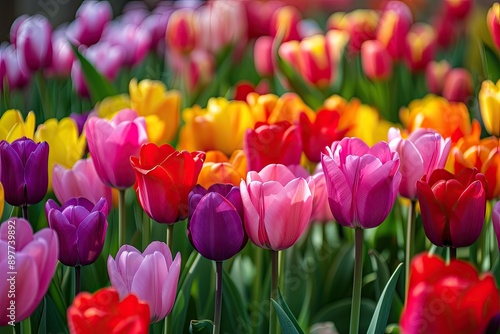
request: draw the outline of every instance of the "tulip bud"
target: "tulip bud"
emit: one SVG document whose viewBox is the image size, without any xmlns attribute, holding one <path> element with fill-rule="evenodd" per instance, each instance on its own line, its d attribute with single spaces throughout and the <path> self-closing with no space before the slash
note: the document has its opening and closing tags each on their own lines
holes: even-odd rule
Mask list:
<svg viewBox="0 0 500 334">
<path fill-rule="evenodd" d="M 462 20 L 466 18 L 472 10 L 474 0 L 444 0 L 444 7 L 445 15 L 458 20 Z"/>
<path fill-rule="evenodd" d="M 443 90 L 443 96 L 447 99 L 452 102 L 466 102 L 473 94 L 474 89 L 471 75 L 469 71 L 463 68 L 454 68 L 449 71 L 445 78 Z"/>
<path fill-rule="evenodd" d="M 482 119 L 485 127 L 488 133 L 495 136 L 500 136 L 500 80 L 497 81 L 496 86 L 491 80 L 487 80 L 482 83 L 478 98 L 479 98 L 479 103 Z"/>
<path fill-rule="evenodd" d="M 406 63 L 412 71 L 420 71 L 424 70 L 429 62 L 433 60 L 436 48 L 436 34 L 434 30 L 430 25 L 422 23 L 416 23 L 411 28 L 406 38 L 405 51 L 404 55 Z"/>
<path fill-rule="evenodd" d="M 430 93 L 437 95 L 441 95 L 444 85 L 445 77 L 449 72 L 451 68 L 450 64 L 445 60 L 440 61 L 432 61 L 427 64 L 425 73 L 427 88 Z"/>
<path fill-rule="evenodd" d="M 262 77 L 271 77 L 274 73 L 274 69 L 272 57 L 273 38 L 269 36 L 261 36 L 256 40 L 254 48 L 254 56 L 255 66 L 258 74 Z"/>
<path fill-rule="evenodd" d="M 167 25 L 165 38 L 166 40 L 167 46 L 179 53 L 188 53 L 194 49 L 196 45 L 196 40 L 195 15 L 195 10 L 188 8 L 184 8 L 174 11 L 170 17 Z"/>
<path fill-rule="evenodd" d="M 44 17 L 40 15 L 35 15 L 24 20 L 18 28 L 16 40 L 16 46 L 18 50 L 18 56 L 22 64 L 28 69 L 33 72 L 37 71 L 43 68 L 50 66 L 52 61 L 52 28 L 49 21 Z"/>
<path fill-rule="evenodd" d="M 55 32 L 52 36 L 52 62 L 51 66 L 47 70 L 47 75 L 50 76 L 65 77 L 69 77 L 71 73 L 71 69 L 74 61 L 75 61 L 75 56 L 73 51 L 63 31 L 61 30 Z"/>
<path fill-rule="evenodd" d="M 350 39 L 350 35 L 347 31 L 337 30 L 330 30 L 325 34 L 327 52 L 328 52 L 331 63 L 332 61 L 332 66 L 339 67 L 346 48 L 348 44 Z M 336 80 L 333 77 L 332 80 Z"/>
<path fill-rule="evenodd" d="M 189 60 L 185 75 L 186 75 L 186 80 L 188 91 L 192 92 L 196 89 L 201 89 L 207 86 L 212 80 L 214 76 L 214 71 L 215 61 L 212 55 L 206 51 L 200 49 L 192 51 L 189 56 Z"/>
<path fill-rule="evenodd" d="M 16 20 L 12 23 L 10 31 L 10 42 L 15 48 L 19 28 L 22 23 L 28 18 L 29 18 L 29 15 L 25 14 L 24 14 L 14 19 Z"/>
<path fill-rule="evenodd" d="M 387 49 L 390 55 L 395 59 L 399 59 L 403 57 L 405 48 L 404 47 L 407 34 L 410 29 L 413 20 L 411 11 L 407 5 L 399 1 L 389 1 L 382 12 L 377 30 L 376 37 Z"/>
<path fill-rule="evenodd" d="M 113 15 L 111 6 L 108 1 L 90 1 L 88 0 L 83 2 L 77 11 L 75 21 L 72 22 L 68 28 L 68 37 L 78 45 L 90 46 L 97 43 L 100 39 L 105 28 L 111 20 Z"/>
<path fill-rule="evenodd" d="M 300 47 L 300 43 L 296 40 L 292 40 L 284 43 L 279 46 L 278 52 L 279 56 L 291 66 L 296 72 L 300 74 L 302 69 L 302 63 Z"/>
<path fill-rule="evenodd" d="M 322 35 L 317 35 L 305 38 L 299 43 L 299 45 L 302 62 L 302 74 L 307 81 L 318 87 L 323 88 L 329 86 L 332 76 L 333 69 L 326 46 L 325 37 Z"/>
<path fill-rule="evenodd" d="M 432 25 L 436 31 L 436 40 L 437 44 L 440 47 L 445 49 L 448 48 L 456 41 L 459 34 L 458 33 L 457 25 L 455 20 L 449 17 L 442 15 L 440 15 L 433 20 Z"/>
<path fill-rule="evenodd" d="M 145 28 L 141 26 L 136 26 L 132 24 L 109 24 L 103 34 L 102 41 L 108 42 L 114 46 L 120 47 L 124 55 L 123 64 L 130 67 L 136 66 L 144 60 L 150 47 L 150 36 Z"/>
<path fill-rule="evenodd" d="M 19 50 L 15 49 L 12 45 L 9 45 L 1 51 L 3 62 L 5 65 L 5 76 L 6 76 L 8 85 L 10 90 L 22 89 L 26 87 L 30 80 L 29 74 L 29 70 L 25 67 L 24 63 L 21 63 L 18 56 Z"/>
<path fill-rule="evenodd" d="M 382 44 L 377 40 L 373 40 L 369 41 L 365 41 L 361 48 L 361 57 L 363 70 L 366 76 L 370 79 L 375 81 L 378 80 L 382 80 L 386 79 L 392 75 L 392 59 L 388 52 Z"/>
<path fill-rule="evenodd" d="M 292 6 L 285 6 L 277 9 L 273 14 L 271 21 L 271 36 L 277 36 L 281 33 L 282 41 L 283 42 L 294 40 L 300 40 L 300 36 L 298 30 L 298 24 L 302 17 L 302 16 L 298 9 Z"/>
<path fill-rule="evenodd" d="M 493 41 L 497 49 L 500 51 L 500 3 L 497 2 L 492 5 L 488 12 L 486 22 L 487 20 L 487 25 Z"/>
</svg>

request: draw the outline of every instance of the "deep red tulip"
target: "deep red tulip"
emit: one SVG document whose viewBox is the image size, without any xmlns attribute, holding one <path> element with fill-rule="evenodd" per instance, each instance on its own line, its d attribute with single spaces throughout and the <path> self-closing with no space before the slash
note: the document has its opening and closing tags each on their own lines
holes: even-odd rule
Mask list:
<svg viewBox="0 0 500 334">
<path fill-rule="evenodd" d="M 469 246 L 477 240 L 481 232 L 484 222 L 486 203 L 486 178 L 475 169 L 466 168 L 456 175 L 442 169 L 436 169 L 429 177 L 425 176 L 417 182 L 417 195 L 420 205 L 424 230 L 430 241 L 437 246 L 462 247 Z"/>
<path fill-rule="evenodd" d="M 202 168 L 206 153 L 197 151 L 191 153 L 186 151 L 177 151 L 171 146 L 167 144 L 160 146 L 150 143 L 142 146 L 139 153 L 139 157 L 131 157 L 130 161 L 135 172 L 136 178 L 134 188 L 136 192 L 139 202 L 148 215 L 159 223 L 172 224 L 186 218 L 188 213 L 188 194 L 197 183 L 198 176 Z"/>
</svg>

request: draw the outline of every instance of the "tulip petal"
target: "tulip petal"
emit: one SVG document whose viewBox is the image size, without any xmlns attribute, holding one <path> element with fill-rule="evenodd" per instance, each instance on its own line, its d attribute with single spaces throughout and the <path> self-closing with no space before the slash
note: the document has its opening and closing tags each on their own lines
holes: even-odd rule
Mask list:
<svg viewBox="0 0 500 334">
<path fill-rule="evenodd" d="M 107 228 L 107 223 L 105 215 L 103 212 L 97 211 L 89 214 L 81 223 L 78 227 L 77 234 L 78 238 L 77 243 L 78 254 L 81 265 L 88 265 L 94 262 L 102 251 Z"/>
<path fill-rule="evenodd" d="M 446 217 L 442 207 L 428 184 L 421 181 L 417 181 L 417 195 L 421 210 L 422 222 L 426 236 L 432 243 L 438 246 L 444 246 L 442 236 L 446 223 Z"/>
<path fill-rule="evenodd" d="M 58 260 L 59 248 L 57 233 L 49 228 L 44 228 L 33 235 L 34 242 L 32 242 L 23 249 L 23 251 L 32 254 L 39 269 L 40 276 L 39 277 L 39 285 L 41 291 L 47 291 L 49 285 L 53 277 Z M 42 295 L 40 299 L 44 296 Z"/>
<path fill-rule="evenodd" d="M 284 186 L 296 178 L 290 169 L 284 165 L 280 164 L 270 164 L 266 166 L 258 173 L 262 181 L 262 182 L 273 181 L 277 181 Z"/>
<path fill-rule="evenodd" d="M 401 163 L 400 168 L 400 172 L 402 175 L 402 181 L 399 190 L 402 196 L 413 200 L 416 196 L 416 182 L 424 176 L 426 170 L 424 168 L 424 161 L 417 147 L 409 140 L 404 142 L 402 142 L 403 148 L 398 150 Z"/>
<path fill-rule="evenodd" d="M 57 232 L 59 240 L 59 260 L 64 264 L 70 266 L 74 266 L 78 264 L 79 254 L 77 247 L 77 227 L 71 224 L 63 214 L 59 211 L 53 209 L 49 212 L 48 219 L 50 228 Z"/>
<path fill-rule="evenodd" d="M 48 187 L 48 163 L 49 147 L 46 142 L 41 142 L 33 153 L 29 157 L 26 163 L 25 170 L 25 176 L 27 199 L 27 204 L 35 204 L 41 201 L 46 194 Z"/>
<path fill-rule="evenodd" d="M 25 168 L 19 156 L 11 146 L 7 142 L 3 141 L 0 144 L 0 180 L 7 191 L 5 193 L 5 201 L 12 205 L 17 206 L 26 205 L 25 191 L 26 183 L 25 185 L 24 170 Z"/>
<path fill-rule="evenodd" d="M 3 223 L 0 227 L 0 239 L 6 242 L 8 241 L 9 231 L 9 225 L 15 226 L 15 235 L 14 233 L 16 243 L 15 247 L 18 252 L 22 250 L 25 246 L 33 240 L 33 230 L 29 222 L 22 218 L 12 218 L 7 221 L 7 223 Z M 8 222 L 14 222 L 12 223 Z"/>
<path fill-rule="evenodd" d="M 169 265 L 167 278 L 163 285 L 161 293 L 162 307 L 162 314 L 158 315 L 160 320 L 170 313 L 174 305 L 177 292 L 178 280 L 180 275 L 181 263 L 181 254 L 178 252 L 173 262 Z"/>
<path fill-rule="evenodd" d="M 244 215 L 244 219 L 243 219 L 245 231 L 252 242 L 258 246 L 263 248 L 263 244 L 259 241 L 259 228 L 260 222 L 262 218 L 260 212 L 261 208 L 260 207 L 259 202 L 262 195 L 262 183 L 258 182 L 251 182 L 248 186 L 243 179 L 240 184 L 240 191 L 243 205 Z M 253 203 L 255 199 L 256 204 Z"/>
<path fill-rule="evenodd" d="M 500 201 L 498 202 L 497 202 L 493 208 L 492 213 L 492 221 L 497 240 L 497 244 L 500 252 Z"/>
<path fill-rule="evenodd" d="M 168 246 L 164 242 L 154 241 L 149 244 L 144 251 L 143 254 L 144 258 L 147 255 L 153 254 L 156 252 L 160 252 L 164 257 L 168 267 L 169 266 L 170 266 L 172 262 L 172 257 L 171 252 Z"/>
</svg>

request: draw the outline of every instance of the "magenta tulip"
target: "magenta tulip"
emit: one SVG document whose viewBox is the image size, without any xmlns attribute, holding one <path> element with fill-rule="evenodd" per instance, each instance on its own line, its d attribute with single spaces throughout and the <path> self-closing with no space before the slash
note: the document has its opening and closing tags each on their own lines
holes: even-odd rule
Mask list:
<svg viewBox="0 0 500 334">
<path fill-rule="evenodd" d="M 110 121 L 93 116 L 87 120 L 86 129 L 87 140 L 90 154 L 93 160 L 97 173 L 105 185 L 120 189 L 125 189 L 133 185 L 135 181 L 135 174 L 130 162 L 130 157 L 139 155 L 140 147 L 148 141 L 145 120 L 143 117 L 138 117 L 136 111 L 129 109 L 124 109 L 115 115 Z"/>
<path fill-rule="evenodd" d="M 287 249 L 297 241 L 304 231 L 310 219 L 313 205 L 314 182 L 308 182 L 303 178 L 297 178 L 286 166 L 278 164 L 269 164 L 259 172 L 252 171 L 247 174 L 246 181 L 241 181 L 240 188 L 244 211 L 244 226 L 250 240 L 259 247 L 276 251 Z"/>
<path fill-rule="evenodd" d="M 71 46 L 68 41 L 64 30 L 56 30 L 52 36 L 52 62 L 51 66 L 47 70 L 47 74 L 51 76 L 66 78 L 70 76 L 73 63 L 75 60 L 75 56 Z"/>
<path fill-rule="evenodd" d="M 171 311 L 175 301 L 181 263 L 181 256 L 178 252 L 173 262 L 171 253 L 168 247 L 165 243 L 154 241 L 146 248 L 142 254 L 135 247 L 128 245 L 123 245 L 116 255 L 115 260 L 109 255 L 107 264 L 108 272 L 112 286 L 118 291 L 121 299 L 131 293 L 135 294 L 140 300 L 147 302 L 150 308 L 151 322 L 156 322 L 161 320 L 167 316 Z"/>
<path fill-rule="evenodd" d="M 18 50 L 18 55 L 20 62 L 28 69 L 33 72 L 50 66 L 52 61 L 52 28 L 50 22 L 43 16 L 39 15 L 35 15 L 24 20 L 19 27 L 17 31 L 16 43 L 16 47 Z"/>
<path fill-rule="evenodd" d="M 415 199 L 417 194 L 416 183 L 425 175 L 429 176 L 434 170 L 444 168 L 446 163 L 451 146 L 451 142 L 450 138 L 444 139 L 435 131 L 428 129 L 418 129 L 411 134 L 406 140 L 402 138 L 399 129 L 391 128 L 388 135 L 389 139 L 389 146 L 391 150 L 398 153 L 401 161 L 400 170 L 402 178 L 399 190 L 400 195 L 409 199 Z"/>
<path fill-rule="evenodd" d="M 54 166 L 52 177 L 53 189 L 56 196 L 60 203 L 66 203 L 69 199 L 77 197 L 85 197 L 95 205 L 101 197 L 105 197 L 108 208 L 108 213 L 112 206 L 112 190 L 102 182 L 96 172 L 92 158 L 89 158 L 84 160 L 78 160 L 72 169 L 66 169 L 58 164 Z"/>
<path fill-rule="evenodd" d="M 68 29 L 68 36 L 74 43 L 78 45 L 82 44 L 86 46 L 92 45 L 98 42 L 106 26 L 112 18 L 113 13 L 110 3 L 107 1 L 84 1 L 76 13 L 76 19 L 71 24 Z"/>
<path fill-rule="evenodd" d="M 5 77 L 6 75 L 8 85 L 10 90 L 22 89 L 26 87 L 30 80 L 29 71 L 19 60 L 17 55 L 18 51 L 11 44 L 3 49 L 1 51 L 3 61 L 5 64 Z"/>
<path fill-rule="evenodd" d="M 103 35 L 102 40 L 107 42 L 111 45 L 121 48 L 124 52 L 124 65 L 129 66 L 133 66 L 137 65 L 143 61 L 150 47 L 151 39 L 145 27 L 141 26 L 135 26 L 134 24 L 114 23 L 107 27 Z"/>
<path fill-rule="evenodd" d="M 391 152 L 388 144 L 380 141 L 371 148 L 359 138 L 346 138 L 333 143 L 331 148 L 327 147 L 328 154 L 322 154 L 322 165 L 325 176 L 329 203 L 333 216 L 338 223 L 347 227 L 364 229 L 378 227 L 385 219 L 391 210 L 397 195 L 402 176 L 398 169 L 400 164 L 397 152 Z"/>
<path fill-rule="evenodd" d="M 0 262 L 0 290 L 3 295 L 0 299 L 0 326 L 22 321 L 32 314 L 46 293 L 55 271 L 58 260 L 58 240 L 56 232 L 47 228 L 41 230 L 34 234 L 29 222 L 24 219 L 12 217 L 0 226 Z M 15 298 L 10 298 L 8 292 L 12 288 L 10 284 L 15 284 Z M 16 253 L 14 263 L 8 258 L 8 254 Z M 11 310 L 14 301 L 14 311 Z"/>
</svg>

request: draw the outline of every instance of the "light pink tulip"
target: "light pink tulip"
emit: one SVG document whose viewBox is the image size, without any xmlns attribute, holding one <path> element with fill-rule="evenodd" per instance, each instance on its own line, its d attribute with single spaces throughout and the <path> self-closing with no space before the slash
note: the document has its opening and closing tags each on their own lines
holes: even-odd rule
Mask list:
<svg viewBox="0 0 500 334">
<path fill-rule="evenodd" d="M 128 245 L 123 245 L 118 252 L 115 259 L 109 256 L 107 264 L 108 272 L 112 286 L 117 290 L 121 299 L 131 293 L 135 294 L 140 300 L 147 302 L 150 308 L 151 320 L 153 323 L 161 320 L 167 316 L 171 311 L 175 301 L 181 264 L 181 256 L 179 252 L 173 261 L 171 253 L 166 244 L 158 241 L 154 241 L 142 253 L 132 246 Z"/>
<path fill-rule="evenodd" d="M 124 52 L 124 65 L 132 67 L 141 63 L 146 56 L 149 50 L 151 42 L 151 38 L 149 32 L 145 26 L 136 26 L 133 24 L 128 24 L 119 22 L 115 22 L 107 26 L 102 38 L 103 41 L 105 41 L 114 46 L 120 47 Z"/>
<path fill-rule="evenodd" d="M 315 188 L 313 200 L 313 208 L 311 218 L 311 222 L 327 223 L 334 220 L 332 213 L 329 206 L 328 195 L 325 176 L 320 164 L 318 164 L 318 167 L 315 172 L 311 177 L 315 184 Z"/>
<path fill-rule="evenodd" d="M 135 111 L 130 109 L 124 109 L 114 116 L 110 121 L 93 116 L 88 119 L 85 128 L 89 150 L 91 156 L 93 160 L 96 171 L 103 183 L 111 187 L 121 189 L 125 189 L 133 185 L 135 181 L 135 174 L 130 162 L 130 156 L 138 156 L 141 145 L 145 144 L 148 140 L 145 121 L 144 117 L 139 117 Z"/>
<path fill-rule="evenodd" d="M 247 234 L 252 242 L 262 248 L 278 251 L 291 247 L 301 236 L 308 224 L 312 211 L 314 187 L 314 182 L 308 182 L 303 178 L 297 178 L 286 166 L 278 164 L 269 164 L 259 172 L 252 171 L 247 174 L 246 181 L 242 180 L 240 184 L 240 188 L 244 209 L 244 224 Z"/>
<path fill-rule="evenodd" d="M 58 260 L 58 254 L 59 246 L 56 232 L 47 228 L 41 230 L 34 234 L 29 222 L 21 218 L 11 218 L 0 226 L 0 252 L 2 256 L 0 260 L 0 291 L 3 295 L 0 299 L 0 326 L 6 325 L 15 318 L 15 322 L 19 322 L 30 316 L 36 308 L 46 293 L 55 271 Z M 11 282 L 8 280 L 14 276 L 15 285 L 15 299 L 7 297 Z M 8 261 L 8 251 L 15 251 L 15 263 L 12 268 Z M 8 309 L 11 305 L 11 301 L 15 301 L 14 318 L 8 317 L 13 313 Z M 8 274 L 13 271 L 17 274 Z"/>
<path fill-rule="evenodd" d="M 24 65 L 28 70 L 34 72 L 47 67 L 51 65 L 52 59 L 52 28 L 50 23 L 44 16 L 36 15 L 28 18 L 22 22 L 17 31 L 16 43 L 17 53 L 20 63 Z"/>
<path fill-rule="evenodd" d="M 71 46 L 68 41 L 64 30 L 56 30 L 52 36 L 52 62 L 51 66 L 47 70 L 47 74 L 50 76 L 56 76 L 65 78 L 70 76 L 73 63 L 75 60 L 75 56 Z"/>
<path fill-rule="evenodd" d="M 380 141 L 371 148 L 359 138 L 345 138 L 340 141 L 334 142 L 331 147 L 327 147 L 328 154 L 322 154 L 322 167 L 325 174 L 329 203 L 333 216 L 338 223 L 346 227 L 367 229 L 376 227 L 383 222 L 391 210 L 397 196 L 399 185 L 401 181 L 401 174 L 398 170 L 400 164 L 398 154 L 390 151 L 388 144 Z"/>
<path fill-rule="evenodd" d="M 65 203 L 72 198 L 85 197 L 95 205 L 103 196 L 106 199 L 108 207 L 108 213 L 112 206 L 112 194 L 111 189 L 102 182 L 96 172 L 92 158 L 78 160 L 72 169 L 66 169 L 58 164 L 54 165 L 52 180 L 54 193 L 60 203 Z"/>
<path fill-rule="evenodd" d="M 5 77 L 6 75 L 8 85 L 10 90 L 22 89 L 26 87 L 30 80 L 29 72 L 19 60 L 17 55 L 18 51 L 11 45 L 9 45 L 4 48 L 0 47 L 3 61 L 5 65 Z"/>
<path fill-rule="evenodd" d="M 273 42 L 273 38 L 269 36 L 261 36 L 255 41 L 254 52 L 254 57 L 255 67 L 258 74 L 262 77 L 272 77 L 274 73 L 273 56 L 273 52 L 272 48 Z"/>
<path fill-rule="evenodd" d="M 416 182 L 421 179 L 424 175 L 429 175 L 436 169 L 441 169 L 445 166 L 451 146 L 451 142 L 450 138 L 444 139 L 435 131 L 428 129 L 419 129 L 414 132 L 406 139 L 402 139 L 399 129 L 391 128 L 388 135 L 390 148 L 393 152 L 397 152 L 401 160 L 400 171 L 402 175 L 402 180 L 399 188 L 399 192 L 401 196 L 411 199 L 415 199 L 417 194 L 416 186 Z"/>
<path fill-rule="evenodd" d="M 70 25 L 68 31 L 68 37 L 72 40 L 74 44 L 79 45 L 81 44 L 87 46 L 97 43 L 100 39 L 104 29 L 111 20 L 113 15 L 111 6 L 108 1 L 89 1 L 87 0 L 82 3 L 76 14 L 76 18 Z"/>
</svg>

